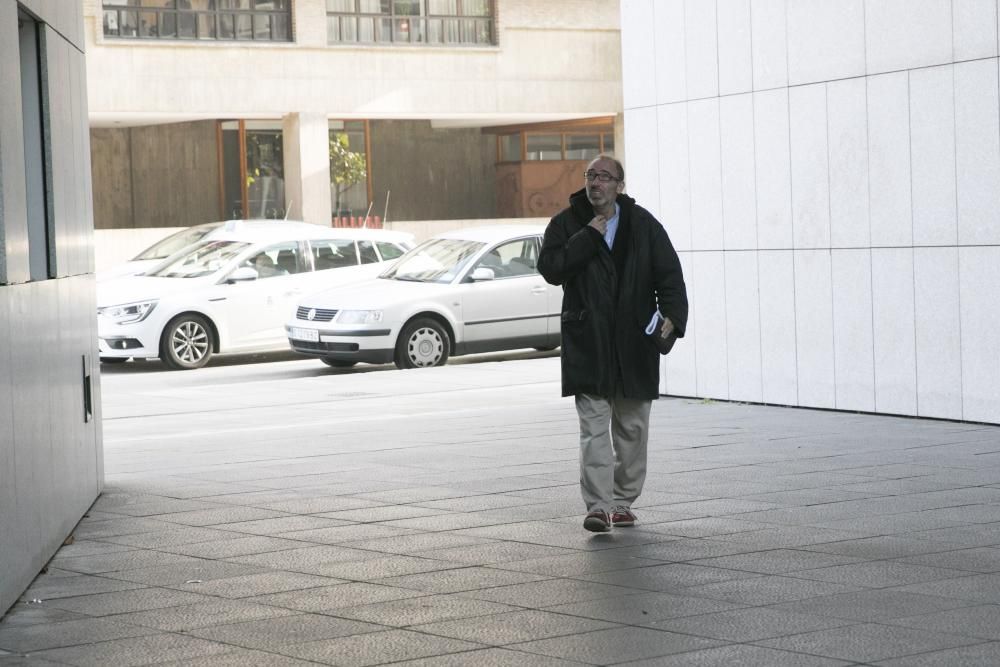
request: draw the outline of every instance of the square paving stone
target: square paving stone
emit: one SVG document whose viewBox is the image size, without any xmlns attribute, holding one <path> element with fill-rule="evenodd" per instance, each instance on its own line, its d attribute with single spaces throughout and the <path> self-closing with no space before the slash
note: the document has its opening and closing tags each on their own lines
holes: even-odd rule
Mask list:
<svg viewBox="0 0 1000 667">
<path fill-rule="evenodd" d="M 947 568 L 979 573 L 993 573 L 1000 572 L 1000 549 L 991 547 L 978 547 L 918 555 L 906 556 L 897 559 L 902 562 L 927 566 Z"/>
<path fill-rule="evenodd" d="M 197 559 L 175 554 L 157 551 L 141 550 L 128 551 L 64 559 L 59 562 L 59 567 L 66 570 L 86 574 L 97 574 L 165 565 L 169 565 L 189 563 L 199 563 Z"/>
<path fill-rule="evenodd" d="M 596 665 L 602 665 L 661 656 L 720 645 L 717 641 L 645 628 L 612 628 L 579 635 L 546 639 L 511 645 L 512 649 Z"/>
<path fill-rule="evenodd" d="M 104 554 L 117 553 L 131 550 L 135 547 L 104 541 L 87 540 L 81 539 L 77 539 L 71 544 L 61 546 L 56 554 L 50 563 L 50 566 L 60 567 L 58 562 L 65 559 Z"/>
<path fill-rule="evenodd" d="M 836 627 L 849 624 L 848 621 L 802 613 L 786 612 L 773 609 L 756 607 L 709 614 L 664 620 L 648 624 L 653 628 L 723 640 L 743 643 L 804 632 Z"/>
<path fill-rule="evenodd" d="M 980 641 L 957 635 L 872 624 L 859 624 L 759 641 L 759 645 L 839 659 L 866 663 L 977 643 Z"/>
<path fill-rule="evenodd" d="M 987 603 L 995 603 L 1000 602 L 1000 574 L 980 574 L 939 581 L 928 582 L 900 587 L 898 590 L 926 595 L 956 598 L 964 600 Z"/>
<path fill-rule="evenodd" d="M 685 588 L 699 585 L 762 576 L 758 574 L 736 570 L 701 566 L 687 563 L 672 563 L 620 571 L 581 575 L 575 575 L 577 579 L 650 591 L 669 592 L 682 592 Z"/>
<path fill-rule="evenodd" d="M 793 577 L 818 581 L 825 581 L 868 588 L 886 588 L 922 582 L 950 580 L 971 575 L 965 571 L 906 564 L 893 561 L 877 561 L 843 565 L 799 571 L 787 574 Z"/>
<path fill-rule="evenodd" d="M 209 627 L 191 631 L 190 635 L 213 641 L 250 648 L 272 651 L 280 645 L 313 641 L 386 630 L 385 626 L 320 615 L 304 614 Z"/>
<path fill-rule="evenodd" d="M 361 523 L 387 522 L 426 517 L 431 518 L 438 516 L 447 516 L 451 513 L 442 509 L 435 509 L 413 505 L 388 505 L 382 506 L 361 507 L 328 512 L 316 515 L 321 517 Z"/>
<path fill-rule="evenodd" d="M 365 581 L 409 574 L 439 570 L 450 569 L 454 567 L 453 563 L 425 558 L 406 556 L 389 556 L 359 561 L 335 562 L 314 566 L 310 571 L 326 576 L 356 581 Z M 366 552 L 371 556 L 373 552 Z"/>
<path fill-rule="evenodd" d="M 81 575 L 57 577 L 47 574 L 38 576 L 21 598 L 27 600 L 36 599 L 47 600 L 108 592 L 141 588 L 146 588 L 142 584 L 99 576 Z"/>
<path fill-rule="evenodd" d="M 222 561 L 195 559 L 194 561 L 176 565 L 143 568 L 107 573 L 103 575 L 112 578 L 155 586 L 168 586 L 184 584 L 188 582 L 201 581 L 201 582 L 263 572 L 263 568 Z"/>
<path fill-rule="evenodd" d="M 119 620 L 99 618 L 88 618 L 48 624 L 25 626 L 0 626 L 0 649 L 20 653 L 33 653 L 45 649 L 95 643 L 107 640 L 153 634 L 152 630 L 131 625 Z"/>
<path fill-rule="evenodd" d="M 80 667 L 103 667 L 127 665 L 137 667 L 170 661 L 185 661 L 193 658 L 229 651 L 231 647 L 190 637 L 184 637 L 172 634 L 158 634 L 149 636 L 103 642 L 87 646 L 56 649 L 39 652 L 31 656 Z"/>
<path fill-rule="evenodd" d="M 500 648 L 490 648 L 450 654 L 395 663 L 393 667 L 465 667 L 472 665 L 479 667 L 579 667 L 580 663 Z"/>
<path fill-rule="evenodd" d="M 412 628 L 417 631 L 468 641 L 500 646 L 514 643 L 582 633 L 619 626 L 607 622 L 534 610 L 526 610 L 492 615 L 486 618 L 472 618 L 419 625 Z"/>
<path fill-rule="evenodd" d="M 0 617 L 0 629 L 6 628 L 21 627 L 46 624 L 50 624 L 72 620 L 84 620 L 93 616 L 64 610 L 56 607 L 53 603 L 56 599 L 42 604 L 32 604 L 18 603 L 9 609 L 5 616 Z"/>
<path fill-rule="evenodd" d="M 449 620 L 485 616 L 517 610 L 516 607 L 494 602 L 472 599 L 455 595 L 430 595 L 432 596 L 414 597 L 360 606 L 342 608 L 328 612 L 340 617 L 392 626 L 403 627 Z"/>
<path fill-rule="evenodd" d="M 118 536 L 108 537 L 105 541 L 128 546 L 145 549 L 157 549 L 174 545 L 182 545 L 231 538 L 233 534 L 211 528 L 180 528 L 170 523 L 170 528 L 165 530 Z"/>
<path fill-rule="evenodd" d="M 395 536 L 419 534 L 415 531 L 407 529 L 387 526 L 383 524 L 345 524 L 337 526 L 277 533 L 277 537 L 321 544 L 335 544 L 349 542 L 357 542 Z"/>
<path fill-rule="evenodd" d="M 743 608 L 744 606 L 716 600 L 663 593 L 647 593 L 543 607 L 546 611 L 598 619 L 621 624 L 638 625 L 648 624 L 663 619 L 695 615 Z"/>
<path fill-rule="evenodd" d="M 358 560 L 371 557 L 371 552 L 338 546 L 325 546 L 308 546 L 300 548 L 242 556 L 236 556 L 225 558 L 229 562 L 238 563 L 270 569 L 293 571 L 315 574 L 320 574 L 321 567 L 331 563 Z"/>
<path fill-rule="evenodd" d="M 1000 640 L 1000 605 L 993 604 L 969 607 L 893 619 L 892 624 L 901 626 L 955 634 L 995 641 Z"/>
<path fill-rule="evenodd" d="M 800 667 L 848 667 L 856 663 L 749 645 L 731 645 L 688 652 L 632 662 L 619 663 L 620 667 Z"/>
<path fill-rule="evenodd" d="M 543 576 L 506 570 L 473 566 L 388 578 L 379 580 L 375 583 L 434 593 L 451 593 L 546 580 Z"/>
<path fill-rule="evenodd" d="M 904 658 L 886 660 L 873 663 L 879 667 L 994 667 L 1000 663 L 1000 642 L 991 642 L 972 646 L 955 648 L 908 656 Z"/>
<path fill-rule="evenodd" d="M 880 590 L 868 590 L 816 597 L 782 604 L 775 604 L 774 608 L 787 611 L 802 612 L 860 622 L 885 622 L 897 618 L 969 606 L 969 602 L 958 599 L 904 592 L 897 589 L 884 589 Z"/>
<path fill-rule="evenodd" d="M 455 533 L 442 532 L 438 533 L 423 533 L 399 535 L 377 539 L 345 542 L 343 546 L 392 554 L 414 555 L 425 551 L 448 548 L 461 547 L 490 543 L 490 540 L 483 539 Z"/>
<path fill-rule="evenodd" d="M 160 547 L 162 551 L 200 558 L 213 559 L 222 559 L 240 556 L 267 553 L 302 548 L 302 542 L 263 536 L 242 537 L 229 535 L 226 539 L 222 539 L 181 545 Z"/>
<path fill-rule="evenodd" d="M 653 565 L 663 564 L 663 561 L 640 558 L 622 554 L 618 550 L 610 551 L 586 552 L 499 563 L 491 566 L 493 568 L 533 573 L 540 575 L 571 577 L 586 574 L 626 570 Z"/>
<path fill-rule="evenodd" d="M 710 567 L 731 569 L 764 574 L 779 574 L 858 562 L 858 558 L 847 556 L 792 549 L 773 549 L 761 551 L 689 561 L 690 564 Z"/>
<path fill-rule="evenodd" d="M 286 609 L 240 601 L 223 600 L 119 615 L 114 618 L 126 623 L 168 631 L 181 632 L 212 626 L 275 617 L 291 615 L 295 613 Z"/>
<path fill-rule="evenodd" d="M 575 550 L 534 544 L 524 544 L 509 542 L 495 542 L 476 546 L 444 549 L 422 552 L 422 556 L 437 559 L 470 564 L 486 565 L 546 557 L 572 554 Z"/>
<path fill-rule="evenodd" d="M 225 653 L 162 663 L 157 663 L 157 667 L 315 667 L 316 663 L 313 662 L 272 653 L 247 649 L 235 649 Z"/>
<path fill-rule="evenodd" d="M 312 612 L 331 612 L 336 609 L 358 606 L 425 595 L 425 592 L 371 583 L 356 582 L 270 595 L 265 595 L 253 598 L 248 601 L 301 611 Z"/>
<path fill-rule="evenodd" d="M 169 530 L 175 526 L 171 523 L 155 519 L 145 518 L 118 518 L 109 520 L 93 521 L 85 519 L 74 529 L 73 536 L 77 539 L 83 539 L 96 540 L 116 536 Z"/>
<path fill-rule="evenodd" d="M 289 572 L 265 572 L 206 581 L 190 584 L 177 584 L 175 588 L 200 594 L 235 599 L 327 586 L 344 582 L 340 580 L 312 575 Z"/>
<path fill-rule="evenodd" d="M 473 650 L 482 647 L 481 645 L 404 630 L 387 631 L 277 647 L 278 653 L 345 667 L 362 667 Z"/>
<path fill-rule="evenodd" d="M 551 579 L 539 582 L 533 582 L 469 591 L 459 594 L 464 596 L 524 607 L 537 608 L 567 603 L 637 594 L 645 592 L 637 589 L 569 579 Z"/>
<path fill-rule="evenodd" d="M 853 591 L 856 587 L 824 582 L 809 581 L 780 575 L 764 575 L 758 577 L 741 579 L 694 586 L 683 589 L 685 595 L 709 597 L 749 605 L 765 605 Z"/>
<path fill-rule="evenodd" d="M 198 594 L 162 588 L 152 587 L 50 600 L 47 605 L 92 616 L 103 616 L 185 605 L 214 600 Z"/>
<path fill-rule="evenodd" d="M 960 547 L 932 541 L 901 536 L 880 536 L 858 539 L 832 541 L 824 543 L 804 546 L 803 550 L 833 554 L 837 554 L 865 559 L 892 559 L 924 554 L 938 553 L 955 549 Z"/>
<path fill-rule="evenodd" d="M 253 520 L 235 520 L 217 524 L 216 529 L 237 533 L 259 535 L 276 536 L 294 531 L 312 530 L 350 525 L 345 522 L 333 519 L 321 518 L 311 516 L 281 515 L 275 512 L 270 512 L 272 518 L 261 518 Z"/>
</svg>

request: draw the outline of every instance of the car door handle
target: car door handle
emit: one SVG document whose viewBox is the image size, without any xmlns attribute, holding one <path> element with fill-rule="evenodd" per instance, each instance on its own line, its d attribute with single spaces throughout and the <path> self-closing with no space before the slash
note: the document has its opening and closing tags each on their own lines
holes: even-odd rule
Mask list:
<svg viewBox="0 0 1000 667">
<path fill-rule="evenodd" d="M 536 286 L 531 289 L 532 294 L 539 294 L 546 293 L 548 289 L 544 286 Z"/>
</svg>

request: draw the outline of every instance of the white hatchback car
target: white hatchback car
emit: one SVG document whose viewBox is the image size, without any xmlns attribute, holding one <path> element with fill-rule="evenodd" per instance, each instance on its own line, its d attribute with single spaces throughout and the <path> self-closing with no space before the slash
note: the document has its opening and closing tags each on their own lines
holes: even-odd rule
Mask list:
<svg viewBox="0 0 1000 667">
<path fill-rule="evenodd" d="M 288 349 L 283 327 L 299 298 L 327 287 L 371 278 L 413 246 L 412 235 L 398 232 L 352 228 L 332 228 L 298 221 L 231 221 L 143 273 L 97 283 L 99 354 L 103 362 L 125 361 L 130 358 L 159 358 L 171 369 L 193 369 L 205 365 L 214 353 L 263 351 Z"/>
<path fill-rule="evenodd" d="M 410 251 L 377 278 L 343 288 L 325 290 L 302 300 L 286 327 L 291 348 L 302 354 L 316 356 L 330 366 L 347 367 L 359 362 L 378 363 L 395 362 L 401 369 L 443 365 L 451 355 L 529 348 L 552 350 L 560 345 L 561 288 L 546 283 L 536 268 L 544 228 L 536 225 L 507 225 L 456 230 L 429 239 Z"/>
</svg>

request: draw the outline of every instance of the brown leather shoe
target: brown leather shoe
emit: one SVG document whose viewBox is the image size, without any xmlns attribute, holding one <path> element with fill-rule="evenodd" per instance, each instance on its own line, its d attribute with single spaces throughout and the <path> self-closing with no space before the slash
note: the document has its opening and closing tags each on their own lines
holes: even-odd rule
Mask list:
<svg viewBox="0 0 1000 667">
<path fill-rule="evenodd" d="M 585 529 L 592 532 L 608 532 L 611 528 L 611 522 L 607 513 L 601 509 L 587 514 L 583 524 Z"/>
</svg>

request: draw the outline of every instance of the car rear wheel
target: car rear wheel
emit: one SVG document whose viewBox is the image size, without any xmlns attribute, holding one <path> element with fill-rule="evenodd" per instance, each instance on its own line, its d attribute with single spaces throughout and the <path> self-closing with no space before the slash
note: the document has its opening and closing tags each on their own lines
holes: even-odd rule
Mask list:
<svg viewBox="0 0 1000 667">
<path fill-rule="evenodd" d="M 359 362 L 331 358 L 327 357 L 323 357 L 319 359 L 329 367 L 338 368 L 349 368 L 354 366 Z"/>
<path fill-rule="evenodd" d="M 443 365 L 448 359 L 450 348 L 450 339 L 443 326 L 434 320 L 427 318 L 419 318 L 408 323 L 402 330 L 397 342 L 395 356 L 395 364 L 401 369 L 405 369 L 438 366 Z"/>
<path fill-rule="evenodd" d="M 187 370 L 199 368 L 207 364 L 212 354 L 213 342 L 212 331 L 206 320 L 198 315 L 190 314 L 180 316 L 168 323 L 161 338 L 160 355 L 161 359 L 169 368 L 177 370 Z"/>
</svg>

